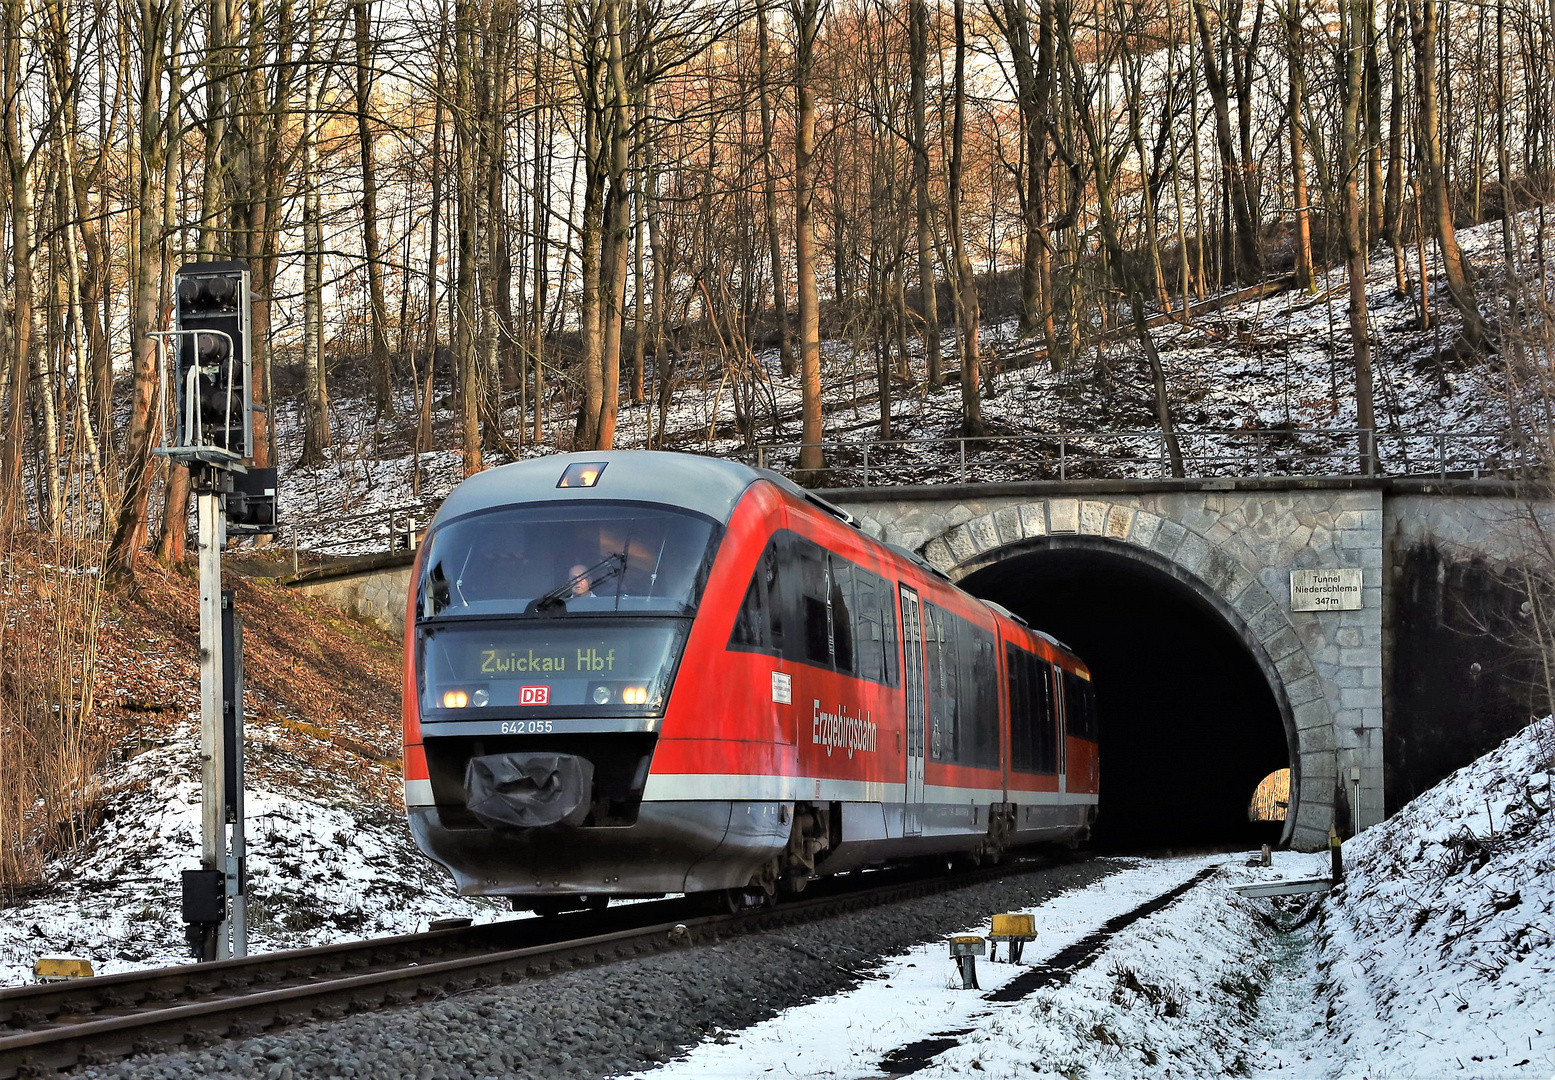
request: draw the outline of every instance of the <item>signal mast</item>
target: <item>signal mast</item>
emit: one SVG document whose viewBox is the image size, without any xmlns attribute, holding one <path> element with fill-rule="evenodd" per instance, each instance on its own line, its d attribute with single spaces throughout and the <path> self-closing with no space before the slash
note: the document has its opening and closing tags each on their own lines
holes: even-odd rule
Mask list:
<svg viewBox="0 0 1555 1080">
<path fill-rule="evenodd" d="M 231 591 L 222 591 L 221 554 L 228 535 L 276 533 L 276 469 L 253 467 L 253 401 L 251 375 L 250 271 L 244 262 L 187 263 L 176 273 L 174 328 L 150 334 L 160 345 L 161 402 L 173 404 L 174 417 L 163 425 L 163 445 L 155 452 L 188 468 L 197 503 L 200 600 L 201 755 L 202 767 L 202 856 L 200 869 L 182 872 L 182 909 L 191 948 L 198 961 L 217 960 L 247 954 L 244 809 L 242 628 Z"/>
</svg>

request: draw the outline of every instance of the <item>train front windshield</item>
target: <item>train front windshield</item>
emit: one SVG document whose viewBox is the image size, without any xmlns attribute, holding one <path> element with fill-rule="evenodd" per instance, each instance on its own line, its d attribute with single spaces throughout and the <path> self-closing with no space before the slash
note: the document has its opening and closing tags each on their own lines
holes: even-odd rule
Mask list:
<svg viewBox="0 0 1555 1080">
<path fill-rule="evenodd" d="M 689 512 L 637 504 L 572 501 L 504 508 L 469 515 L 439 528 L 430 536 L 417 589 L 417 668 L 423 719 L 471 719 L 473 709 L 510 717 L 644 716 L 661 713 L 705 582 L 718 530 L 713 520 Z"/>
</svg>

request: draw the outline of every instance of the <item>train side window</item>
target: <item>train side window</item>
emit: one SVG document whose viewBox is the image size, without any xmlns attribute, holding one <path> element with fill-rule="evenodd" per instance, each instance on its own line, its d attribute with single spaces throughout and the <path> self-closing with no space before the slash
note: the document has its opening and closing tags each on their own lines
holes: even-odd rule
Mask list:
<svg viewBox="0 0 1555 1080">
<path fill-rule="evenodd" d="M 832 555 L 829 568 L 830 588 L 830 621 L 832 644 L 832 660 L 837 670 L 846 673 L 853 673 L 855 669 L 855 658 L 853 614 L 856 608 L 851 599 L 854 588 L 854 568 L 850 562 Z"/>
<path fill-rule="evenodd" d="M 739 650 L 767 652 L 787 660 L 823 666 L 887 685 L 897 685 L 898 639 L 893 584 L 785 528 L 775 533 L 758 562 L 736 615 L 728 648 Z"/>
<path fill-rule="evenodd" d="M 898 686 L 898 660 L 899 654 L 897 610 L 896 599 L 900 587 L 893 581 L 877 578 L 876 598 L 878 602 L 881 620 L 883 664 L 881 681 L 890 686 Z"/>
<path fill-rule="evenodd" d="M 998 763 L 997 671 L 994 661 L 994 639 L 986 630 L 959 616 L 947 617 L 954 627 L 958 664 L 961 675 L 958 687 L 957 725 L 952 759 L 961 764 L 979 767 L 996 767 Z"/>
<path fill-rule="evenodd" d="M 1067 731 L 1071 737 L 1093 741 L 1097 738 L 1094 693 L 1091 683 L 1073 672 L 1063 671 L 1063 687 L 1065 699 L 1065 712 Z"/>
<path fill-rule="evenodd" d="M 1011 691 L 1011 768 L 1020 773 L 1055 774 L 1058 766 L 1055 716 L 1053 708 L 1051 667 L 1046 661 L 1024 649 L 1010 643 L 1006 650 L 1006 660 Z"/>
<path fill-rule="evenodd" d="M 1030 665 L 1027 661 L 1031 654 L 1011 643 L 1006 643 L 1006 682 L 1009 703 L 1012 771 L 1032 772 L 1034 751 L 1033 744 Z"/>
<path fill-rule="evenodd" d="M 798 540 L 797 547 L 804 640 L 804 661 L 828 666 L 831 661 L 831 653 L 828 575 L 825 557 L 819 547 L 807 541 Z"/>
<path fill-rule="evenodd" d="M 855 618 L 856 634 L 857 673 L 859 677 L 879 683 L 884 681 L 883 649 L 883 636 L 877 595 L 883 584 L 876 575 L 855 565 L 852 569 L 853 593 L 852 610 Z"/>
<path fill-rule="evenodd" d="M 1039 704 L 1036 726 L 1036 771 L 1045 774 L 1056 774 L 1059 770 L 1058 740 L 1056 704 L 1056 689 L 1053 677 L 1054 669 L 1050 663 L 1038 657 L 1033 657 L 1034 697 Z"/>
<path fill-rule="evenodd" d="M 929 754 L 931 760 L 955 760 L 956 734 L 960 719 L 958 707 L 958 659 L 954 617 L 932 604 L 924 603 L 922 609 L 924 620 L 925 642 L 928 655 Z"/>
<path fill-rule="evenodd" d="M 766 546 L 753 572 L 752 578 L 737 614 L 729 644 L 730 648 L 768 652 L 784 656 L 787 597 L 787 579 L 793 575 L 784 572 L 786 550 L 791 546 L 780 532 Z"/>
</svg>

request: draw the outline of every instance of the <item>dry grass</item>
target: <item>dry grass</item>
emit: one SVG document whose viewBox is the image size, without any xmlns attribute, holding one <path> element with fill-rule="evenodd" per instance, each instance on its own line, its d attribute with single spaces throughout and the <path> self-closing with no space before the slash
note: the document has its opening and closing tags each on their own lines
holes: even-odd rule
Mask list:
<svg viewBox="0 0 1555 1080">
<path fill-rule="evenodd" d="M 133 587 L 103 587 L 98 567 L 104 545 L 96 535 L 69 535 L 21 533 L 0 540 L 0 906 L 45 884 L 50 859 L 93 843 L 93 829 L 123 791 L 117 777 L 121 764 L 147 746 L 198 739 L 199 589 L 193 565 L 165 566 L 147 558 Z M 228 573 L 224 585 L 235 590 L 245 629 L 247 771 L 250 784 L 283 791 L 303 785 L 316 797 L 380 804 L 387 813 L 399 809 L 399 646 L 386 635 L 298 593 Z"/>
<path fill-rule="evenodd" d="M 98 640 L 104 597 L 100 571 L 101 542 L 90 526 L 72 532 L 66 525 L 55 535 L 19 534 L 5 538 L 0 551 L 0 898 L 34 884 L 49 856 L 80 847 L 94 824 L 104 743 L 103 730 L 94 715 Z"/>
</svg>

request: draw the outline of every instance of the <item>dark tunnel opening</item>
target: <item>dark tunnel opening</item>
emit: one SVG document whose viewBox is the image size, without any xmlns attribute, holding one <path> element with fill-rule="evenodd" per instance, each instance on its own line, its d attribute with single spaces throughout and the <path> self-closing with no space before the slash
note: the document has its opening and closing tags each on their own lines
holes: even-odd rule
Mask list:
<svg viewBox="0 0 1555 1080">
<path fill-rule="evenodd" d="M 1278 844 L 1284 822 L 1250 822 L 1249 803 L 1260 782 L 1272 771 L 1291 765 L 1284 721 L 1266 678 L 1245 644 L 1221 614 L 1183 582 L 1138 560 L 1098 550 L 1043 547 L 981 569 L 958 583 L 968 591 L 1001 604 L 1071 647 L 1092 670 L 1098 700 L 1102 781 L 1093 847 L 1105 851 L 1181 850 Z"/>
</svg>

